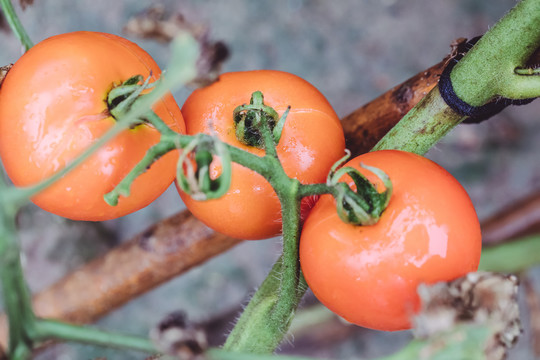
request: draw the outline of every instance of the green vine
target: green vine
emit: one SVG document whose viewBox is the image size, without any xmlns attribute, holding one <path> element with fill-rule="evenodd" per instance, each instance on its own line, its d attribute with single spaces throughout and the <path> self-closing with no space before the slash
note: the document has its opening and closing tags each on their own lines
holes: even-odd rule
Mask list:
<svg viewBox="0 0 540 360">
<path fill-rule="evenodd" d="M 540 44 L 540 0 L 522 0 L 504 17 L 487 32 L 476 44 L 456 65 L 451 73 L 451 78 L 454 90 L 460 99 L 474 106 L 484 105 L 499 96 L 517 100 L 540 97 L 540 76 L 521 74 L 515 70 L 525 67 L 527 61 Z M 392 149 L 399 149 L 423 155 L 452 129 L 465 119 L 450 108 L 441 97 L 438 87 L 435 87 L 394 127 L 377 143 L 373 150 Z"/>
<path fill-rule="evenodd" d="M 0 0 L 0 5 L 9 24 L 13 32 L 24 47 L 27 52 L 33 45 L 33 44 L 25 29 L 20 21 L 10 0 Z"/>
</svg>

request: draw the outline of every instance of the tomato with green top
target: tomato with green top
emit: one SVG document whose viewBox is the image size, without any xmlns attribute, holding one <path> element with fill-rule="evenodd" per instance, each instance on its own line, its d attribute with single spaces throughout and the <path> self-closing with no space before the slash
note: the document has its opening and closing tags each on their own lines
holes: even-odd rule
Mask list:
<svg viewBox="0 0 540 360">
<path fill-rule="evenodd" d="M 142 49 L 132 42 L 114 35 L 95 32 L 74 32 L 51 37 L 34 46 L 16 62 L 5 78 L 0 90 L 0 156 L 7 173 L 16 186 L 29 186 L 44 180 L 71 162 L 115 124 L 116 120 L 109 114 L 107 96 L 110 90 L 135 75 L 150 76 L 152 81 L 158 79 L 161 72 L 155 61 Z M 154 163 L 149 170 L 135 180 L 132 186 L 131 196 L 120 198 L 118 206 L 112 207 L 105 203 L 102 196 L 112 190 L 142 158 L 148 149 L 160 140 L 160 133 L 150 125 L 142 124 L 120 133 L 83 163 L 50 187 L 32 198 L 34 203 L 45 210 L 64 217 L 77 220 L 106 220 L 120 217 L 146 206 L 164 192 L 174 179 L 177 153 L 169 153 Z M 168 125 L 178 132 L 186 132 L 180 110 L 170 93 L 157 102 L 153 109 Z"/>
<path fill-rule="evenodd" d="M 350 322 L 364 327 L 381 330 L 400 330 L 409 328 L 411 316 L 419 310 L 420 302 L 416 287 L 421 283 L 432 283 L 452 280 L 478 269 L 481 251 L 481 236 L 479 222 L 473 205 L 465 190 L 446 170 L 424 157 L 410 153 L 392 150 L 367 153 L 357 157 L 344 165 L 355 168 L 380 188 L 381 180 L 373 173 L 360 166 L 360 163 L 381 169 L 389 176 L 393 189 L 389 204 L 375 225 L 359 226 L 344 223 L 337 214 L 334 197 L 324 194 L 309 215 L 303 227 L 300 242 L 300 257 L 301 267 L 307 282 L 317 298 L 331 310 Z M 354 181 L 346 174 L 341 180 L 354 187 Z"/>
<path fill-rule="evenodd" d="M 266 70 L 228 73 L 221 75 L 217 81 L 209 86 L 195 90 L 188 98 L 182 108 L 188 134 L 193 135 L 199 133 L 214 135 L 227 143 L 260 156 L 264 156 L 266 150 L 245 144 L 237 138 L 233 112 L 240 105 L 249 103 L 252 93 L 258 91 L 262 92 L 265 104 L 271 107 L 281 116 L 290 105 L 290 111 L 286 119 L 281 138 L 277 146 L 277 154 L 287 175 L 298 180 L 302 183 L 323 183 L 333 163 L 343 156 L 345 144 L 343 130 L 338 117 L 328 101 L 315 87 L 299 77 L 285 72 Z M 280 202 L 275 192 L 267 181 L 260 175 L 238 164 L 232 163 L 232 181 L 229 191 L 221 198 L 202 201 L 195 200 L 180 190 L 180 194 L 188 209 L 205 224 L 217 231 L 235 238 L 244 239 L 262 239 L 279 235 L 282 227 Z M 214 161 L 210 167 L 210 174 L 215 179 L 221 172 L 219 161 Z M 313 205 L 312 199 L 303 202 L 304 214 Z"/>
</svg>

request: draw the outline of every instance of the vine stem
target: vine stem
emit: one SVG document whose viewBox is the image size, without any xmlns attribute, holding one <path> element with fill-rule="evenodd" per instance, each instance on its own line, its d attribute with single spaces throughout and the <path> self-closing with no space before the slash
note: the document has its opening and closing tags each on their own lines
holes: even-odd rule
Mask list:
<svg viewBox="0 0 540 360">
<path fill-rule="evenodd" d="M 323 360 L 325 359 L 307 357 L 293 356 L 282 355 L 262 354 L 244 353 L 228 351 L 221 349 L 210 349 L 209 351 L 205 352 L 205 354 L 209 360 Z"/>
<path fill-rule="evenodd" d="M 226 341 L 224 349 L 228 351 L 243 352 L 258 354 L 272 353 L 278 347 L 288 330 L 298 305 L 308 287 L 301 273 L 298 257 L 298 248 L 300 233 L 300 203 L 299 188 L 302 186 L 299 181 L 288 177 L 278 159 L 275 140 L 267 122 L 262 120 L 261 131 L 265 146 L 266 154 L 259 162 L 266 165 L 262 174 L 270 183 L 276 192 L 281 204 L 283 227 L 283 254 L 274 265 L 270 273 L 257 291 L 244 311 Z"/>
<path fill-rule="evenodd" d="M 540 0 L 522 0 L 504 17 L 487 32 L 481 38 L 476 44 L 456 65 L 451 73 L 452 85 L 459 98 L 473 106 L 484 105 L 498 95 L 513 99 L 531 98 L 540 96 L 540 77 L 516 74 L 515 69 L 525 66 L 528 59 L 540 44 Z M 399 149 L 423 155 L 447 133 L 465 118 L 452 110 L 441 97 L 438 87 L 435 87 L 395 126 L 378 142 L 372 150 Z"/>
<path fill-rule="evenodd" d="M 498 95 L 513 99 L 531 98 L 540 96 L 540 77 L 520 75 L 515 73 L 516 68 L 524 67 L 527 61 L 540 45 L 540 0 L 522 0 L 480 39 L 477 43 L 456 65 L 451 74 L 451 78 L 455 92 L 460 99 L 474 106 L 484 105 Z"/>
<path fill-rule="evenodd" d="M 429 149 L 445 135 L 465 118 L 451 110 L 441 97 L 438 87 L 435 87 L 412 109 L 408 112 L 406 116 L 379 141 L 371 151 L 391 149 L 396 149 L 411 152 L 422 155 L 426 153 Z"/>
<path fill-rule="evenodd" d="M 54 338 L 83 343 L 103 346 L 130 349 L 150 353 L 158 353 L 159 351 L 149 339 L 136 336 L 125 335 L 108 332 L 101 330 L 58 322 L 57 321 L 40 319 L 36 320 L 33 331 L 33 338 L 37 341 L 43 341 Z"/>
<path fill-rule="evenodd" d="M 16 236 L 15 215 L 17 207 L 6 201 L 0 196 L 2 207 L 0 210 L 0 275 L 4 305 L 10 325 L 9 330 L 9 352 L 13 359 L 22 359 L 31 352 L 31 343 L 27 337 L 27 327 L 31 326 L 35 318 L 31 305 L 31 298 L 25 282 L 20 257 L 20 252 Z M 0 194 L 5 194 L 5 191 L 8 187 L 4 178 L 3 173 L 0 173 Z"/>
<path fill-rule="evenodd" d="M 12 30 L 23 46 L 26 52 L 34 45 L 27 33 L 19 19 L 13 6 L 11 0 L 0 0 L 0 4 L 3 10 L 5 16 Z"/>
</svg>

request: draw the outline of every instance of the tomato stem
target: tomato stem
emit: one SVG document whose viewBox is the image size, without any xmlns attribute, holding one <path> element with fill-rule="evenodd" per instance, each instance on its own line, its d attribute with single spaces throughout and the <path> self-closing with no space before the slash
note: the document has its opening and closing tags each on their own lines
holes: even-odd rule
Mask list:
<svg viewBox="0 0 540 360">
<path fill-rule="evenodd" d="M 531 76 L 535 76 L 540 75 L 540 67 L 530 68 L 522 67 L 518 67 L 513 71 L 517 74 L 520 75 Z"/>
<path fill-rule="evenodd" d="M 182 151 L 177 164 L 177 184 L 181 189 L 195 199 L 200 201 L 222 197 L 229 190 L 232 174 L 232 165 L 230 153 L 226 145 L 218 139 L 199 134 L 195 136 L 191 142 Z M 211 178 L 210 171 L 210 167 L 214 154 L 219 157 L 221 168 L 221 175 L 215 179 Z M 188 157 L 193 151 L 195 155 L 196 169 L 194 169 L 192 161 Z"/>
<path fill-rule="evenodd" d="M 263 149 L 273 147 L 279 142 L 285 121 L 290 109 L 290 105 L 280 118 L 278 114 L 272 107 L 264 104 L 264 98 L 262 92 L 258 91 L 252 93 L 249 104 L 241 105 L 234 109 L 233 114 L 236 136 L 239 141 L 245 145 Z M 272 136 L 272 141 L 265 137 L 262 128 L 268 126 Z"/>
<path fill-rule="evenodd" d="M 21 43 L 27 52 L 33 45 L 33 43 L 31 40 L 17 15 L 15 10 L 10 0 L 0 0 L 0 4 L 7 20 L 13 32 Z"/>
<path fill-rule="evenodd" d="M 134 103 L 144 90 L 152 88 L 155 84 L 150 84 L 151 74 L 145 79 L 140 75 L 133 76 L 122 83 L 122 85 L 115 87 L 108 93 L 107 102 L 109 113 L 117 120 L 123 117 L 130 109 Z M 138 83 L 142 81 L 142 85 Z M 140 119 L 144 121 L 144 118 Z"/>
<path fill-rule="evenodd" d="M 364 175 L 354 168 L 349 166 L 337 169 L 350 155 L 349 151 L 343 158 L 336 162 L 329 173 L 327 180 L 327 186 L 331 187 L 331 192 L 335 199 L 338 215 L 344 222 L 356 225 L 374 225 L 379 219 L 382 213 L 386 208 L 390 200 L 393 188 L 392 183 L 388 176 L 380 169 L 362 164 L 360 166 L 368 170 L 377 176 L 382 182 L 385 188 L 383 192 L 379 193 L 375 184 L 371 183 Z M 347 174 L 354 182 L 356 190 L 352 190 L 350 187 L 339 180 Z"/>
</svg>

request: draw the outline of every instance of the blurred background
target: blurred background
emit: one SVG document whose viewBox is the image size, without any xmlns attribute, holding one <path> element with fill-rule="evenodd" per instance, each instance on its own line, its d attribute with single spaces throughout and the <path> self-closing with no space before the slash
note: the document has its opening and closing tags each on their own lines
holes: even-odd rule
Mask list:
<svg viewBox="0 0 540 360">
<path fill-rule="evenodd" d="M 224 41 L 232 54 L 223 67 L 223 72 L 258 69 L 276 69 L 294 73 L 314 84 L 329 100 L 341 118 L 399 83 L 442 60 L 449 53 L 452 40 L 462 37 L 470 38 L 483 33 L 516 4 L 515 0 L 408 0 L 325 1 L 321 0 L 232 1 L 186 0 L 138 1 L 134 0 L 37 0 L 23 11 L 16 3 L 23 23 L 35 43 L 52 35 L 79 30 L 108 32 L 129 38 L 150 53 L 162 68 L 166 68 L 170 53 L 168 44 L 127 35 L 122 31 L 128 21 L 151 7 L 160 6 L 168 13 L 181 13 L 189 23 L 208 28 L 211 39 Z M 470 195 L 482 220 L 506 206 L 540 190 L 540 100 L 527 106 L 510 108 L 481 125 L 460 125 L 426 155 L 455 175 Z M 118 309 L 97 323 L 100 327 L 145 336 L 152 327 L 171 311 L 184 310 L 194 322 L 206 322 L 220 318 L 225 319 L 222 335 L 232 326 L 230 314 L 236 312 L 263 279 L 280 252 L 280 239 L 247 242 Z M 73 222 L 44 212 L 34 206 L 26 207 L 20 218 L 25 267 L 32 290 L 39 291 L 79 266 L 145 229 L 152 224 L 183 209 L 183 205 L 175 189 L 171 188 L 149 207 L 123 218 L 102 223 Z M 331 317 L 306 335 L 300 324 L 294 339 L 283 346 L 283 352 L 337 359 L 370 359 L 392 353 L 412 339 L 409 332 L 386 333 L 349 326 Z M 143 359 L 143 354 L 78 345 L 65 344 L 47 348 L 36 359 Z M 0 31 L 0 66 L 15 62 L 21 54 L 21 45 L 6 28 Z M 536 359 L 526 314 L 524 320 L 525 332 L 509 359 Z M 540 292 L 540 271 L 532 268 L 525 276 Z M 173 93 L 180 106 L 191 90 L 182 89 Z M 521 299 L 524 315 L 528 309 Z M 308 294 L 306 303 L 315 302 Z"/>
</svg>

